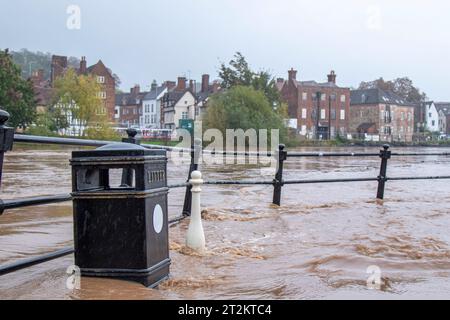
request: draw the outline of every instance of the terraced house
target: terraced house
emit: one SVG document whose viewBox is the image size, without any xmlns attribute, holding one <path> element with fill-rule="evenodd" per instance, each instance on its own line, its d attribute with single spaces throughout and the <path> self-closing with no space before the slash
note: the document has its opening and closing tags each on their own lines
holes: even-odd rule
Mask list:
<svg viewBox="0 0 450 320">
<path fill-rule="evenodd" d="M 297 71 L 292 68 L 288 72 L 288 79 L 278 78 L 276 84 L 282 98 L 288 105 L 289 122 L 291 127 L 295 128 L 299 135 L 309 139 L 323 139 L 334 138 L 337 136 L 346 136 L 348 131 L 348 122 L 350 94 L 350 89 L 345 87 L 339 87 L 336 83 L 336 75 L 333 70 L 327 76 L 327 82 L 319 83 L 315 81 L 301 81 L 297 80 Z"/>
<path fill-rule="evenodd" d="M 402 142 L 412 142 L 414 131 L 414 112 L 416 105 L 400 97 L 392 92 L 386 91 L 379 89 L 364 89 L 360 90 L 352 90 L 350 100 L 350 121 L 349 128 L 353 137 L 366 140 L 391 142 L 395 141 Z"/>
</svg>

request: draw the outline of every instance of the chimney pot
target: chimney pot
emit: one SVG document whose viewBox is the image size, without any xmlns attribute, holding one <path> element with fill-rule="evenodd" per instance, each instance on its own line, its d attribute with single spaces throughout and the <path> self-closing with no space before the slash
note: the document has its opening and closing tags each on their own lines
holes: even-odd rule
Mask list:
<svg viewBox="0 0 450 320">
<path fill-rule="evenodd" d="M 80 66 L 80 70 L 79 70 L 81 74 L 85 74 L 87 70 L 87 66 L 85 56 L 83 56 L 81 57 Z"/>
<path fill-rule="evenodd" d="M 292 67 L 288 72 L 289 81 L 290 80 L 294 80 L 294 81 L 296 80 L 297 70 L 294 70 Z"/>
<path fill-rule="evenodd" d="M 332 82 L 332 83 L 336 84 L 336 75 L 334 70 L 331 70 L 330 74 L 327 75 L 328 79 L 328 82 Z"/>
</svg>

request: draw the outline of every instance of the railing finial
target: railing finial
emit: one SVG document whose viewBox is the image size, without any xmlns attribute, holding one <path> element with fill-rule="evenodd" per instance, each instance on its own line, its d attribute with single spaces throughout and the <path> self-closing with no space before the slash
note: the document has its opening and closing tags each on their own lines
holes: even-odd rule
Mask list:
<svg viewBox="0 0 450 320">
<path fill-rule="evenodd" d="M 2 109 L 1 108 L 0 106 L 0 126 L 4 126 L 9 119 L 10 118 L 10 114 L 6 111 Z"/>
</svg>

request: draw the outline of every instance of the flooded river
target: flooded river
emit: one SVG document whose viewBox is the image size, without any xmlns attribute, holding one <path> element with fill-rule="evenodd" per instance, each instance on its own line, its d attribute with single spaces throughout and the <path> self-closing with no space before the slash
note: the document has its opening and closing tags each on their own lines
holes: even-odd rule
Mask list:
<svg viewBox="0 0 450 320">
<path fill-rule="evenodd" d="M 281 207 L 271 206 L 273 187 L 261 185 L 241 186 L 203 186 L 202 201 L 207 252 L 200 256 L 183 248 L 189 219 L 170 227 L 171 277 L 156 290 L 148 289 L 136 283 L 114 280 L 82 277 L 80 290 L 66 289 L 67 267 L 73 264 L 73 254 L 0 277 L 0 299 L 294 299 L 383 298 L 388 299 L 411 298 L 450 298 L 450 180 L 388 181 L 384 201 L 375 201 L 377 182 L 365 182 L 298 185 L 283 186 Z M 6 211 L 0 218 L 0 265 L 73 245 L 72 216 L 71 202 Z M 43 146 L 38 149 L 18 145 L 6 155 L 1 192 L 2 199 L 70 192 L 70 148 Z M 285 179 L 308 179 L 350 177 L 377 177 L 380 163 L 379 158 L 343 158 L 309 158 L 289 159 L 285 164 Z M 389 161 L 388 172 L 389 176 L 450 175 L 450 157 L 429 156 L 425 157 L 395 157 Z M 209 165 L 202 168 L 205 180 L 228 179 L 272 179 L 268 169 L 253 165 Z M 184 189 L 172 189 L 169 194 L 169 217 L 179 216 L 182 208 Z M 182 182 L 187 173 L 187 166 L 174 166 L 169 163 L 169 183 Z M 381 281 L 380 289 L 370 289 L 367 285 L 369 265 L 380 271 Z M 374 152 L 374 148 L 304 148 L 295 151 L 331 151 Z M 420 152 L 450 151 L 446 149 L 393 148 L 399 152 L 415 151 Z"/>
</svg>

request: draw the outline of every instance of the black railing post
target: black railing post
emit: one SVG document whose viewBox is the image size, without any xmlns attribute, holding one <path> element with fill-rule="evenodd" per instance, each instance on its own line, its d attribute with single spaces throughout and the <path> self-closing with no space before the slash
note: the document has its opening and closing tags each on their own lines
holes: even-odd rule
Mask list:
<svg viewBox="0 0 450 320">
<path fill-rule="evenodd" d="M 285 149 L 285 145 L 284 144 L 280 144 L 278 148 L 278 152 L 276 153 L 277 161 L 277 168 L 275 176 L 275 178 L 273 181 L 274 190 L 273 197 L 273 204 L 277 205 L 279 206 L 281 202 L 281 191 L 283 184 L 283 163 L 287 158 L 287 152 L 283 149 Z"/>
<path fill-rule="evenodd" d="M 188 175 L 187 182 L 190 180 L 192 172 L 198 170 L 198 166 L 199 158 L 201 151 L 201 140 L 199 139 L 195 139 L 193 144 L 191 144 L 191 154 L 190 152 L 191 161 Z M 190 216 L 191 212 L 191 203 L 192 197 L 191 190 L 192 186 L 190 185 L 189 184 L 186 188 L 182 214 L 186 216 Z"/>
<path fill-rule="evenodd" d="M 3 167 L 4 153 L 8 151 L 12 150 L 13 143 L 14 137 L 14 128 L 7 127 L 5 124 L 8 120 L 10 116 L 9 113 L 1 109 L 0 110 L 0 188 L 1 186 L 2 175 Z"/>
<path fill-rule="evenodd" d="M 133 171 L 127 168 L 124 168 L 122 172 L 121 185 L 121 187 L 131 187 L 133 184 Z M 127 138 L 122 138 L 122 142 L 136 144 L 140 145 L 141 141 L 141 139 L 137 137 L 136 137 L 138 133 L 137 129 L 129 128 L 126 130 L 127 136 Z"/>
<path fill-rule="evenodd" d="M 380 155 L 381 161 L 380 172 L 378 178 L 378 183 L 377 198 L 379 199 L 383 199 L 384 197 L 385 183 L 387 180 L 387 163 L 389 158 L 390 160 L 391 156 L 391 151 L 389 150 L 389 146 L 390 145 L 387 144 L 383 145 L 383 150 L 380 150 Z"/>
</svg>

